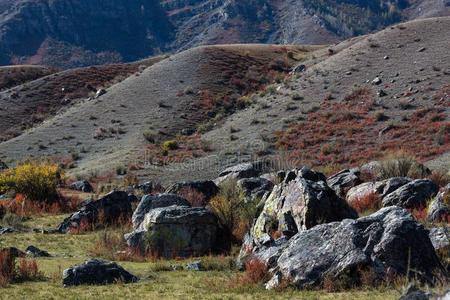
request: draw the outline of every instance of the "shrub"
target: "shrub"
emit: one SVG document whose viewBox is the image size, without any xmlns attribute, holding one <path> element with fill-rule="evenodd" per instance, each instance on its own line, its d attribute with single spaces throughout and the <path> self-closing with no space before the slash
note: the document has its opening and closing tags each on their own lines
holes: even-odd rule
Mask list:
<svg viewBox="0 0 450 300">
<path fill-rule="evenodd" d="M 143 134 L 144 138 L 150 143 L 156 143 L 157 139 L 157 134 L 153 133 L 155 132 L 149 131 L 145 131 Z"/>
<path fill-rule="evenodd" d="M 18 264 L 16 264 L 16 260 L 14 256 L 10 249 L 5 249 L 0 251 L 0 287 L 4 287 L 13 282 L 31 281 L 40 279 L 44 276 L 39 271 L 38 266 L 35 260 L 28 260 L 24 258 L 20 258 Z"/>
<path fill-rule="evenodd" d="M 178 149 L 178 142 L 174 140 L 169 140 L 162 143 L 161 147 L 163 151 L 169 151 Z"/>
<path fill-rule="evenodd" d="M 257 208 L 256 201 L 252 202 L 253 201 L 246 202 L 244 197 L 238 189 L 234 180 L 229 180 L 221 186 L 221 189 L 219 195 L 210 200 L 209 206 L 219 219 L 220 223 L 231 233 L 231 237 L 234 243 L 241 244 L 245 234 L 249 231 L 256 216 Z"/>
<path fill-rule="evenodd" d="M 398 151 L 391 154 L 388 154 L 385 159 L 382 160 L 379 170 L 381 179 L 388 179 L 394 177 L 403 177 L 420 178 L 427 177 L 428 173 L 425 167 L 417 161 L 415 157 L 411 155 L 404 151 Z"/>
<path fill-rule="evenodd" d="M 123 232 L 113 232 L 105 230 L 99 233 L 98 233 L 96 241 L 92 248 L 88 250 L 89 255 L 93 257 L 99 257 L 110 260 L 118 260 L 118 253 L 120 257 L 121 252 L 125 251 L 127 249 L 127 245 L 124 236 Z"/>
<path fill-rule="evenodd" d="M 373 212 L 378 210 L 380 209 L 382 204 L 380 196 L 376 193 L 371 193 L 367 194 L 357 198 L 356 200 L 352 201 L 351 206 L 359 213 L 369 212 Z"/>
<path fill-rule="evenodd" d="M 9 250 L 4 250 L 0 251 L 0 287 L 4 287 L 8 285 L 9 283 L 13 281 L 15 274 L 15 262 L 14 258 L 10 252 Z"/>
<path fill-rule="evenodd" d="M 22 194 L 29 200 L 50 203 L 55 201 L 58 197 L 57 188 L 61 181 L 62 175 L 58 165 L 44 162 L 26 162 L 4 172 L 0 174 L 0 193 L 11 191 Z"/>
<path fill-rule="evenodd" d="M 238 274 L 231 278 L 229 285 L 233 288 L 247 286 L 258 285 L 263 283 L 269 279 L 270 274 L 267 267 L 265 263 L 258 259 L 254 258 L 246 262 L 245 266 L 245 270 L 243 274 Z"/>
</svg>

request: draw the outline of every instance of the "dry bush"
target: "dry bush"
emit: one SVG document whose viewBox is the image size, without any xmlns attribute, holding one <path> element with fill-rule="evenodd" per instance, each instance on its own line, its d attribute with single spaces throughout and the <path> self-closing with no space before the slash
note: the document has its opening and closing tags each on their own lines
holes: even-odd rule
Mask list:
<svg viewBox="0 0 450 300">
<path fill-rule="evenodd" d="M 248 286 L 258 285 L 264 283 L 270 279 L 270 274 L 267 267 L 265 263 L 258 259 L 254 258 L 246 262 L 245 269 L 244 273 L 236 275 L 230 279 L 229 286 L 232 288 L 236 288 Z"/>
<path fill-rule="evenodd" d="M 351 205 L 359 214 L 367 212 L 373 212 L 379 210 L 382 206 L 381 198 L 380 197 L 378 193 L 374 192 L 373 193 L 369 193 L 360 197 L 359 197 L 355 200 L 351 202 Z"/>
<path fill-rule="evenodd" d="M 113 232 L 105 230 L 97 234 L 97 238 L 94 245 L 88 250 L 89 255 L 93 257 L 99 257 L 110 260 L 121 260 L 117 258 L 119 258 L 123 251 L 127 251 L 127 245 L 122 231 L 120 232 Z"/>
<path fill-rule="evenodd" d="M 381 179 L 388 179 L 394 177 L 404 177 L 419 178 L 423 178 L 429 175 L 426 168 L 420 163 L 417 160 L 414 156 L 405 151 L 401 150 L 387 154 L 383 160 L 382 158 L 379 170 Z"/>
<path fill-rule="evenodd" d="M 441 187 L 443 187 L 450 183 L 450 173 L 448 173 L 442 170 L 433 170 L 431 175 L 429 177 L 430 181 L 431 180 L 437 185 Z"/>
<path fill-rule="evenodd" d="M 232 241 L 237 244 L 241 243 L 246 232 L 248 232 L 250 229 L 256 216 L 257 208 L 257 203 L 250 201 L 246 203 L 245 198 L 237 188 L 236 181 L 232 180 L 229 180 L 221 185 L 221 189 L 219 195 L 210 200 L 209 206 L 219 219 L 221 225 L 225 227 L 231 234 Z"/>
<path fill-rule="evenodd" d="M 8 285 L 8 284 L 12 282 L 15 276 L 15 260 L 13 256 L 11 254 L 9 250 L 4 250 L 0 251 L 0 287 L 4 287 Z"/>
<path fill-rule="evenodd" d="M 178 194 L 182 197 L 186 199 L 191 205 L 193 207 L 203 207 L 207 205 L 208 204 L 207 202 L 204 194 L 193 189 L 188 187 L 183 187 Z"/>
<path fill-rule="evenodd" d="M 360 266 L 353 270 L 350 270 L 338 276 L 335 276 L 332 274 L 325 275 L 322 283 L 322 287 L 328 292 L 340 292 L 344 291 L 358 287 L 367 287 L 371 288 L 379 286 L 383 282 L 371 267 Z"/>
<path fill-rule="evenodd" d="M 19 258 L 18 264 L 16 264 L 16 259 L 9 249 L 0 251 L 0 287 L 4 287 L 13 282 L 19 282 L 39 280 L 43 277 L 42 273 L 39 271 L 38 266 L 35 260 L 30 260 L 23 258 Z"/>
</svg>

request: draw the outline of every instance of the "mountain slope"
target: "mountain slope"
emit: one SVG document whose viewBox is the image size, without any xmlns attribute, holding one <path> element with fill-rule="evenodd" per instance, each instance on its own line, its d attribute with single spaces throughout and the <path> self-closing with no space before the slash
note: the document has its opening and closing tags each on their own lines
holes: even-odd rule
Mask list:
<svg viewBox="0 0 450 300">
<path fill-rule="evenodd" d="M 322 0 L 318 1 L 306 0 L 251 0 L 247 1 L 227 0 L 117 0 L 107 1 L 95 0 L 87 1 L 65 0 L 0 0 L 0 64 L 40 64 L 67 68 L 135 60 L 163 52 L 176 52 L 200 45 L 240 43 L 329 44 L 353 36 L 381 29 L 393 23 L 424 17 L 450 15 L 450 7 L 447 0 Z"/>
</svg>

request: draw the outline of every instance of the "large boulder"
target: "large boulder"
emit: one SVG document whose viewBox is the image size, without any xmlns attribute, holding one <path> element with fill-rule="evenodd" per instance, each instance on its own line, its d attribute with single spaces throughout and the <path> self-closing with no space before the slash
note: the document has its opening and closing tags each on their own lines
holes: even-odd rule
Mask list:
<svg viewBox="0 0 450 300">
<path fill-rule="evenodd" d="M 196 199 L 195 203 L 196 202 L 207 204 L 209 201 L 211 199 L 217 195 L 219 191 L 219 189 L 213 181 L 207 180 L 205 181 L 191 181 L 176 183 L 169 187 L 166 191 L 166 193 L 179 195 L 183 196 L 187 198 L 191 197 L 194 198 L 202 198 L 200 199 Z"/>
<path fill-rule="evenodd" d="M 360 271 L 373 272 L 376 278 L 390 278 L 397 275 L 409 275 L 428 282 L 433 282 L 436 277 L 443 274 L 443 269 L 428 236 L 428 231 L 420 224 L 416 222 L 409 212 L 402 208 L 393 206 L 385 208 L 369 216 L 354 220 L 347 219 L 339 222 L 318 225 L 308 230 L 302 231 L 280 245 L 273 245 L 269 244 L 249 249 L 254 257 L 258 258 L 267 264 L 274 276 L 269 282 L 267 287 L 276 287 L 280 282 L 287 281 L 299 288 L 305 288 L 322 285 L 325 279 L 337 280 L 343 277 L 350 278 L 353 284 L 357 284 L 360 277 Z"/>
<path fill-rule="evenodd" d="M 238 179 L 257 177 L 262 174 L 266 170 L 268 166 L 268 162 L 250 162 L 248 163 L 242 163 L 228 168 L 221 172 L 218 177 L 215 181 L 216 185 L 220 186 L 223 183 L 229 180 L 240 180 Z"/>
<path fill-rule="evenodd" d="M 419 179 L 408 183 L 398 188 L 386 196 L 382 198 L 382 203 L 384 207 L 396 205 L 401 207 L 410 209 L 426 207 L 427 201 L 436 195 L 439 189 L 439 188 L 435 183 L 428 179 Z"/>
<path fill-rule="evenodd" d="M 124 235 L 128 245 L 131 249 L 138 250 L 144 253 L 149 252 L 155 255 L 165 257 L 186 257 L 203 255 L 208 254 L 215 250 L 219 230 L 217 217 L 205 208 L 193 208 L 185 206 L 175 206 L 155 208 L 151 210 L 146 214 L 144 219 L 132 233 Z"/>
<path fill-rule="evenodd" d="M 71 184 L 70 184 L 69 188 L 73 190 L 79 191 L 87 193 L 92 193 L 94 190 L 92 186 L 88 181 L 84 180 L 80 181 L 77 181 Z"/>
<path fill-rule="evenodd" d="M 327 183 L 336 193 L 340 198 L 345 198 L 347 193 L 351 188 L 363 183 L 360 177 L 361 175 L 359 169 L 350 169 L 344 170 L 332 176 L 327 179 Z"/>
<path fill-rule="evenodd" d="M 51 256 L 47 251 L 43 250 L 40 249 L 36 247 L 31 245 L 32 246 L 28 246 L 25 251 L 26 255 L 32 257 L 51 257 Z"/>
<path fill-rule="evenodd" d="M 254 178 L 247 178 L 241 179 L 237 181 L 237 187 L 249 201 L 257 200 L 263 198 L 264 195 L 271 192 L 274 186 L 272 182 L 267 179 L 260 177 Z"/>
<path fill-rule="evenodd" d="M 121 191 L 114 191 L 95 201 L 86 201 L 82 204 L 81 208 L 63 221 L 57 228 L 59 232 L 64 233 L 80 230 L 87 230 L 83 227 L 95 227 L 97 224 L 102 225 L 107 225 L 116 224 L 119 222 L 128 220 L 132 214 L 132 209 L 130 199 L 128 193 Z"/>
<path fill-rule="evenodd" d="M 450 227 L 446 226 L 442 226 L 444 227 L 435 227 L 430 229 L 429 232 L 429 236 L 432 243 L 435 249 L 438 250 L 449 248 L 450 251 Z"/>
<path fill-rule="evenodd" d="M 285 181 L 274 187 L 272 191 L 264 200 L 264 207 L 251 230 L 251 241 L 257 244 L 263 244 L 272 240 L 274 231 L 280 233 L 288 238 L 300 231 L 311 228 L 319 224 L 337 221 L 347 218 L 357 218 L 357 214 L 343 199 L 339 198 L 333 190 L 323 181 L 316 177 L 318 181 L 314 181 L 306 179 L 299 173 L 298 177 L 292 180 L 286 175 Z"/>
<path fill-rule="evenodd" d="M 428 211 L 428 220 L 432 222 L 450 222 L 450 184 L 448 184 L 435 198 L 429 206 Z"/>
<path fill-rule="evenodd" d="M 143 196 L 139 204 L 133 214 L 132 218 L 133 228 L 138 228 L 140 224 L 144 221 L 145 215 L 152 210 L 156 208 L 166 207 L 175 205 L 178 206 L 182 206 L 191 207 L 190 203 L 185 199 L 177 195 L 171 194 L 162 194 L 158 195 L 147 195 Z"/>
<path fill-rule="evenodd" d="M 114 262 L 110 262 L 101 260 L 93 259 L 76 266 L 64 270 L 63 275 L 63 283 L 64 287 L 83 285 L 99 285 L 117 283 L 119 282 L 124 283 L 138 282 L 139 278 L 133 275 Z"/>
</svg>

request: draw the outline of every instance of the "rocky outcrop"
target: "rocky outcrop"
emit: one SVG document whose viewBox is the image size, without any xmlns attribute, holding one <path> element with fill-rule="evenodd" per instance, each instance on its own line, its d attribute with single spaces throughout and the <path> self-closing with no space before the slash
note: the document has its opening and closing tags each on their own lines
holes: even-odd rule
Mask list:
<svg viewBox="0 0 450 300">
<path fill-rule="evenodd" d="M 242 192 L 248 201 L 251 201 L 261 199 L 266 193 L 270 193 L 275 185 L 272 182 L 266 179 L 259 177 L 254 178 L 245 178 L 237 181 L 237 185 L 238 189 Z"/>
<path fill-rule="evenodd" d="M 133 275 L 114 262 L 110 262 L 101 260 L 93 259 L 76 266 L 64 270 L 63 275 L 63 283 L 64 287 L 83 285 L 99 285 L 117 283 L 129 283 L 136 282 L 140 279 Z"/>
<path fill-rule="evenodd" d="M 186 257 L 203 255 L 208 254 L 216 250 L 216 245 L 219 230 L 217 217 L 205 208 L 193 208 L 185 206 L 177 206 L 173 206 L 154 208 L 147 213 L 144 219 L 135 229 L 132 233 L 125 235 L 128 246 L 132 249 L 139 250 L 144 253 L 149 252 L 155 255 L 165 257 Z M 220 240 L 224 237 L 220 235 Z"/>
<path fill-rule="evenodd" d="M 132 209 L 129 196 L 126 192 L 120 191 L 114 191 L 95 201 L 90 200 L 83 203 L 82 207 L 63 221 L 57 228 L 59 232 L 64 233 L 74 230 L 87 230 L 83 227 L 94 228 L 99 222 L 102 226 L 104 225 L 117 224 L 118 222 L 125 221 L 131 217 L 132 213 Z"/>
<path fill-rule="evenodd" d="M 269 267 L 274 276 L 269 282 L 269 287 L 274 287 L 285 279 L 300 289 L 321 285 L 326 277 L 336 281 L 342 276 L 350 276 L 353 283 L 357 283 L 360 277 L 359 271 L 364 270 L 373 272 L 377 278 L 386 278 L 386 276 L 404 275 L 408 274 L 408 266 L 415 271 L 413 275 L 424 281 L 433 282 L 436 275 L 442 274 L 443 270 L 432 244 L 428 236 L 428 231 L 421 225 L 405 210 L 399 207 L 387 207 L 369 216 L 354 220 L 347 219 L 339 222 L 318 225 L 308 230 L 301 231 L 290 239 L 279 244 L 273 243 L 246 249 L 251 255 L 264 261 Z"/>
<path fill-rule="evenodd" d="M 225 182 L 229 180 L 237 180 L 245 178 L 250 178 L 257 177 L 263 173 L 267 167 L 267 162 L 252 162 L 250 163 L 242 163 L 228 168 L 221 172 L 218 177 L 215 181 L 216 185 L 220 186 L 220 184 Z"/>
<path fill-rule="evenodd" d="M 174 206 L 172 205 L 191 207 L 190 203 L 185 199 L 177 195 L 171 194 L 161 194 L 159 195 L 147 195 L 143 196 L 138 206 L 134 212 L 132 218 L 133 227 L 136 229 L 144 221 L 145 215 L 154 209 L 163 207 Z"/>
<path fill-rule="evenodd" d="M 191 181 L 176 183 L 169 187 L 166 191 L 166 193 L 173 194 L 177 194 L 183 196 L 190 195 L 190 193 L 194 197 L 202 197 L 197 201 L 202 202 L 206 205 L 209 201 L 211 199 L 219 193 L 219 189 L 213 181 L 207 180 L 205 181 Z"/>
<path fill-rule="evenodd" d="M 450 183 L 444 188 L 442 189 L 431 203 L 428 208 L 428 220 L 432 222 L 446 222 L 450 221 Z"/>
<path fill-rule="evenodd" d="M 337 221 L 347 218 L 357 218 L 357 213 L 351 208 L 347 204 L 343 199 L 339 198 L 331 188 L 322 180 L 321 176 L 310 176 L 313 171 L 306 173 L 292 171 L 292 174 L 287 174 L 284 182 L 274 187 L 271 193 L 263 200 L 264 207 L 251 230 L 250 235 L 246 242 L 246 247 L 250 247 L 255 244 L 264 244 L 272 241 L 275 232 L 289 238 L 298 232 L 309 229 L 319 224 Z M 319 181 L 306 180 L 303 176 Z M 299 177 L 291 179 L 294 175 Z"/>
<path fill-rule="evenodd" d="M 73 190 L 80 191 L 86 193 L 92 193 L 94 190 L 92 186 L 88 181 L 84 180 L 80 181 L 77 181 L 71 184 L 70 184 L 69 188 Z"/>
<path fill-rule="evenodd" d="M 26 255 L 32 257 L 51 257 L 51 255 L 46 251 L 40 249 L 36 247 L 31 245 L 32 246 L 28 246 L 25 251 Z"/>
<path fill-rule="evenodd" d="M 348 170 L 344 170 L 332 176 L 327 179 L 327 183 L 336 193 L 340 198 L 345 198 L 348 191 L 352 188 L 364 182 L 360 179 L 360 173 L 358 169 L 350 169 Z"/>
<path fill-rule="evenodd" d="M 426 179 L 418 179 L 406 184 L 395 190 L 382 199 L 382 203 L 384 207 L 395 205 L 405 208 L 419 208 L 426 207 L 427 201 L 436 195 L 439 189 L 437 185 L 430 180 Z"/>
</svg>

